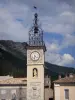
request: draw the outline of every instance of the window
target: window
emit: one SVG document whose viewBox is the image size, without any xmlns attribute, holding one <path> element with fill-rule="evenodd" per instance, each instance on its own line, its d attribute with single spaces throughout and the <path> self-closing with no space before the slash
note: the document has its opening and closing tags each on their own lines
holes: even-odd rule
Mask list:
<svg viewBox="0 0 75 100">
<path fill-rule="evenodd" d="M 65 100 L 69 100 L 69 89 L 65 89 Z"/>
</svg>

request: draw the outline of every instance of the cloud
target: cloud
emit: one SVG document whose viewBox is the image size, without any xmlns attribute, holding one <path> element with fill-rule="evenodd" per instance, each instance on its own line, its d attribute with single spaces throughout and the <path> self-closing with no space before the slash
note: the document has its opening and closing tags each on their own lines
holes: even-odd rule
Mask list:
<svg viewBox="0 0 75 100">
<path fill-rule="evenodd" d="M 75 61 L 74 57 L 71 56 L 73 55 L 68 54 L 64 54 L 62 55 L 57 53 L 47 52 L 46 55 L 46 61 L 50 62 L 50 63 L 62 66 L 70 66 L 71 68 L 71 66 Z"/>
<path fill-rule="evenodd" d="M 65 48 L 69 46 L 75 46 L 75 35 L 71 34 L 69 34 L 65 35 L 65 36 L 62 43 L 62 48 Z"/>
<path fill-rule="evenodd" d="M 57 64 L 61 65 L 64 65 L 71 64 L 75 62 L 75 59 L 69 54 L 64 54 L 62 57 L 61 61 L 62 59 L 62 61 Z"/>
<path fill-rule="evenodd" d="M 67 48 L 69 46 L 75 46 L 75 13 L 69 12 L 70 11 L 66 11 L 62 13 L 55 17 L 50 17 L 46 16 L 42 18 L 43 25 L 43 29 L 50 34 L 53 34 L 51 33 L 55 34 L 59 34 L 64 37 L 63 38 L 63 39 L 61 43 L 60 42 L 57 38 L 56 41 L 58 41 L 58 43 L 55 43 L 52 39 L 52 44 L 50 45 L 54 44 L 57 45 L 58 49 L 56 50 L 62 50 L 60 49 Z"/>
<path fill-rule="evenodd" d="M 70 1 L 68 4 L 68 1 L 60 0 L 60 3 L 59 0 L 43 0 L 45 1 L 41 0 L 42 1 L 38 0 L 30 0 L 32 1 L 28 0 L 9 0 L 11 1 L 7 0 L 4 0 L 0 1 L 1 2 L 1 6 L 0 7 L 8 11 L 7 14 L 8 12 L 12 18 L 15 24 L 16 22 L 16 24 L 19 23 L 19 25 L 23 27 L 23 29 L 28 30 L 28 29 L 31 25 L 33 17 L 32 18 L 33 14 L 32 16 L 33 11 L 33 7 L 34 5 L 38 7 L 38 11 L 40 16 L 40 19 L 43 24 L 42 26 L 45 32 L 53 32 L 58 33 L 63 35 L 68 34 L 69 34 L 75 31 L 75 16 L 74 7 L 73 7 L 69 5 Z M 5 15 L 6 13 L 5 13 L 4 16 L 7 16 Z M 4 12 L 3 9 L 2 12 Z M 18 20 L 14 21 L 16 19 Z M 17 34 L 16 32 L 15 36 Z M 12 25 L 12 22 L 11 23 Z"/>
<path fill-rule="evenodd" d="M 56 17 L 53 17 L 49 16 L 51 17 L 46 16 L 42 18 L 43 25 L 43 29 L 47 32 L 51 32 L 56 33 L 63 35 L 68 34 L 72 34 L 75 30 L 74 26 L 75 28 L 75 13 L 73 13 L 69 11 L 64 11 L 66 12 L 62 12 L 55 16 Z"/>
<path fill-rule="evenodd" d="M 61 49 L 60 48 L 58 44 L 53 42 L 54 43 L 50 43 L 46 42 L 46 46 L 48 51 L 51 52 L 57 52 Z"/>
<path fill-rule="evenodd" d="M 74 64 L 75 66 L 75 58 L 73 57 L 74 56 L 68 53 L 65 53 L 63 50 L 63 54 L 59 53 L 61 52 L 63 48 L 65 48 L 70 45 L 73 46 L 73 44 L 75 41 L 74 42 L 75 39 L 72 40 L 70 39 L 71 40 L 67 39 L 69 41 L 64 40 L 62 44 L 58 41 L 56 40 L 55 42 L 55 40 L 51 42 L 53 43 L 46 43 L 47 51 L 45 56 L 46 58 L 45 59 L 46 61 L 51 63 L 54 64 L 62 66 L 66 66 L 71 67 L 71 66 L 75 67 Z M 71 45 L 71 43 L 72 43 L 72 44 Z M 74 43 L 74 45 L 75 45 L 75 44 Z"/>
<path fill-rule="evenodd" d="M 48 52 L 50 51 L 46 52 L 46 56 L 44 57 L 46 57 L 45 60 L 53 64 L 57 64 L 60 60 L 61 58 L 60 54 L 52 52 Z"/>
<path fill-rule="evenodd" d="M 0 39 L 8 39 L 16 41 L 27 41 L 28 39 L 28 33 L 29 29 L 32 25 L 32 21 L 34 12 L 33 7 L 34 5 L 37 6 L 38 10 L 37 12 L 38 12 L 40 17 L 38 18 L 41 20 L 43 31 L 44 29 L 44 34 L 46 34 L 46 32 L 55 34 L 59 34 L 63 36 L 62 42 L 60 43 L 61 42 L 57 39 L 51 39 L 49 43 L 47 39 L 46 40 L 47 51 L 46 56 L 46 61 L 57 64 L 62 65 L 72 64 L 75 60 L 73 56 L 71 54 L 65 53 L 62 55 L 61 56 L 60 51 L 68 46 L 74 46 L 75 44 L 75 34 L 74 36 L 75 28 L 75 8 L 74 3 L 75 5 L 75 0 L 0 0 Z"/>
<path fill-rule="evenodd" d="M 64 60 L 72 60 L 73 62 L 74 58 L 69 54 L 64 54 L 63 57 Z"/>
<path fill-rule="evenodd" d="M 8 39 L 16 41 L 27 41 L 28 39 L 28 28 L 25 28 L 21 23 L 16 20 L 15 19 L 12 15 L 8 10 L 9 9 L 1 8 L 0 9 L 0 39 Z"/>
</svg>

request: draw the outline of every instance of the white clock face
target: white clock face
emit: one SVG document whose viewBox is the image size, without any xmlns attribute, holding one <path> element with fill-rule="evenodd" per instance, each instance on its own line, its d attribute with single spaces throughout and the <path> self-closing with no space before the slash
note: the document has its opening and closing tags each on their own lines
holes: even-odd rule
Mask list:
<svg viewBox="0 0 75 100">
<path fill-rule="evenodd" d="M 35 51 L 31 53 L 31 59 L 35 61 L 39 59 L 40 55 L 38 52 Z"/>
</svg>

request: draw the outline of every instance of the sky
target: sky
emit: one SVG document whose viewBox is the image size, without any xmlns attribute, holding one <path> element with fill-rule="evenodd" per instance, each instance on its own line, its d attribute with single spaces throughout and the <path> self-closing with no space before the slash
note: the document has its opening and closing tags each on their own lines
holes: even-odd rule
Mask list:
<svg viewBox="0 0 75 100">
<path fill-rule="evenodd" d="M 39 16 L 40 23 L 44 33 L 44 39 L 46 46 L 47 50 L 45 54 L 45 60 L 53 64 L 59 65 L 61 66 L 74 67 L 75 69 L 75 0 L 0 0 L 0 40 L 10 40 L 22 42 L 28 42 L 28 33 L 33 24 L 34 14 L 36 12 L 33 8 L 33 6 L 36 6 L 37 8 L 37 12 Z"/>
</svg>

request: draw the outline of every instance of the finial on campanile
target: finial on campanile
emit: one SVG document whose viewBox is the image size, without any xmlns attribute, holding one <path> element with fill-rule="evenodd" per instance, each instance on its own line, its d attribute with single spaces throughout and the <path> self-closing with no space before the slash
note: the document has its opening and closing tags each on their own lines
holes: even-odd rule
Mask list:
<svg viewBox="0 0 75 100">
<path fill-rule="evenodd" d="M 34 15 L 34 34 L 37 34 L 38 32 L 38 14 L 36 12 Z M 37 10 L 37 7 L 34 6 L 34 9 Z"/>
</svg>

